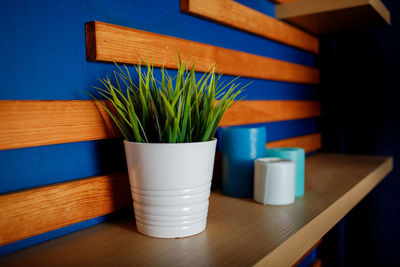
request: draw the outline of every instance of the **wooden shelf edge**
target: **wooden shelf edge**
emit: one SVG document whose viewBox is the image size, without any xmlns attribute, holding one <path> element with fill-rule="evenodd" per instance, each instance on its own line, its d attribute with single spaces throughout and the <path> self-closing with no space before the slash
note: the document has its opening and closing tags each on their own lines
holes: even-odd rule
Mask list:
<svg viewBox="0 0 400 267">
<path fill-rule="evenodd" d="M 329 0 L 325 1 L 315 0 L 298 0 L 277 4 L 275 9 L 277 18 L 281 19 L 308 31 L 314 34 L 320 34 L 358 28 L 385 25 L 390 25 L 391 22 L 390 13 L 381 0 Z"/>
<path fill-rule="evenodd" d="M 391 23 L 391 17 L 390 12 L 382 2 L 381 0 L 370 0 L 370 3 L 385 21 L 388 24 L 386 25 L 390 25 Z"/>
<path fill-rule="evenodd" d="M 393 169 L 393 158 L 389 157 L 377 168 L 373 171 L 359 183 L 352 188 L 323 212 L 316 217 L 295 234 L 256 264 L 256 266 L 278 266 L 291 265 L 293 264 L 316 243 L 341 219 L 357 204 Z M 287 257 L 285 259 L 281 258 L 283 254 Z M 285 260 L 285 264 L 281 263 Z"/>
</svg>

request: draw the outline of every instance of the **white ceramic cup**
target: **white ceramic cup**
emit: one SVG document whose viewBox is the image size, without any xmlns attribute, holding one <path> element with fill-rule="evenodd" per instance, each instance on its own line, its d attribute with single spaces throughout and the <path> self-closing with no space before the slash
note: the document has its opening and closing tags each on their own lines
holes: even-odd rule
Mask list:
<svg viewBox="0 0 400 267">
<path fill-rule="evenodd" d="M 295 165 L 293 161 L 277 158 L 261 158 L 254 161 L 254 200 L 257 202 L 269 205 L 285 205 L 293 203 L 295 200 Z"/>
</svg>

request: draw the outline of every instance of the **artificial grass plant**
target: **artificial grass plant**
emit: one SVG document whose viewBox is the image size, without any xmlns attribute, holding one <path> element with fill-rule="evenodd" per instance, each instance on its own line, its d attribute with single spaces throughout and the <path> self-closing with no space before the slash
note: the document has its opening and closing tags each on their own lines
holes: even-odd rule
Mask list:
<svg viewBox="0 0 400 267">
<path fill-rule="evenodd" d="M 139 63 L 135 68 L 138 75 L 138 84 L 133 83 L 128 67 L 122 68 L 116 64 L 118 71 L 114 71 L 115 82 L 112 82 L 108 77 L 100 80 L 104 88 L 95 87 L 101 95 L 112 103 L 114 110 L 109 108 L 95 97 L 90 95 L 102 105 L 111 117 L 122 134 L 127 141 L 146 143 L 174 143 L 199 142 L 212 140 L 224 112 L 236 102 L 238 96 L 247 85 L 233 84 L 237 77 L 228 83 L 220 82 L 221 74 L 215 75 L 215 64 L 197 81 L 195 75 L 195 64 L 193 63 L 189 71 L 188 61 L 183 64 L 179 56 L 179 62 L 176 77 L 170 77 L 165 69 L 161 67 L 161 81 L 154 78 L 154 67 L 147 62 L 144 69 Z"/>
</svg>

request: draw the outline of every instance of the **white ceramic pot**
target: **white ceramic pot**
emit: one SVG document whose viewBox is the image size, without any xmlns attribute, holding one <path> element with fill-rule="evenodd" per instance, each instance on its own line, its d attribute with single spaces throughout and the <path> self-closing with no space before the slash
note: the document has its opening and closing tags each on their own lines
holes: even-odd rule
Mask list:
<svg viewBox="0 0 400 267">
<path fill-rule="evenodd" d="M 139 143 L 124 141 L 125 150 L 134 208 L 137 229 L 140 233 L 154 237 L 167 238 L 185 237 L 200 233 L 205 229 L 208 210 L 208 205 L 217 139 L 208 142 L 182 143 L 171 144 L 167 143 Z"/>
</svg>

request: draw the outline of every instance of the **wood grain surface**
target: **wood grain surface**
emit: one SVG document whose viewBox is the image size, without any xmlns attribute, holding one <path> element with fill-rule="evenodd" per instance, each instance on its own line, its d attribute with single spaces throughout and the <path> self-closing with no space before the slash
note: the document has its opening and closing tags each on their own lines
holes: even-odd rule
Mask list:
<svg viewBox="0 0 400 267">
<path fill-rule="evenodd" d="M 319 42 L 316 37 L 278 20 L 239 3 L 233 0 L 181 0 L 181 11 L 220 23 L 264 37 L 317 54 L 319 53 Z"/>
<path fill-rule="evenodd" d="M 0 150 L 65 143 L 110 138 L 119 136 L 119 133 L 108 115 L 100 105 L 94 101 L 75 100 L 57 101 L 48 101 L 0 100 Z"/>
<path fill-rule="evenodd" d="M 321 139 L 321 133 L 316 133 L 312 134 L 300 136 L 284 139 L 267 143 L 267 148 L 282 147 L 299 147 L 304 149 L 306 153 L 310 152 L 315 151 L 321 148 L 322 144 Z"/>
<path fill-rule="evenodd" d="M 275 5 L 276 18 L 283 19 L 308 31 L 317 34 L 340 31 L 356 28 L 390 25 L 390 13 L 381 0 L 326 0 L 322 1 L 318 0 L 297 0 Z"/>
<path fill-rule="evenodd" d="M 225 126 L 257 123 L 299 119 L 302 118 L 320 117 L 320 102 L 316 101 L 276 101 L 254 100 L 248 101 L 241 101 L 236 104 L 227 111 L 220 122 L 220 126 Z"/>
<path fill-rule="evenodd" d="M 119 173 L 110 175 L 102 176 L 74 181 L 27 190 L 19 192 L 0 195 L 0 246 L 76 223 L 100 216 L 105 215 L 117 210 L 131 205 L 132 201 L 130 194 L 129 183 L 128 178 L 126 173 Z"/>
<path fill-rule="evenodd" d="M 218 190 L 211 193 L 207 229 L 203 232 L 192 237 L 177 239 L 161 239 L 144 236 L 137 232 L 131 216 L 124 220 L 105 223 L 1 257 L 0 266 L 42 266 L 47 265 L 74 266 L 125 266 L 129 265 L 144 266 L 234 266 L 291 266 L 319 240 L 330 229 L 342 218 L 392 170 L 392 158 L 382 157 L 317 154 L 306 158 L 306 188 L 305 195 L 297 198 L 295 204 L 284 206 L 265 206 L 254 202 L 250 199 L 240 199 L 224 196 Z"/>
<path fill-rule="evenodd" d="M 315 68 L 247 53 L 173 37 L 105 23 L 96 21 L 86 23 L 86 41 L 87 59 L 91 61 L 98 61 L 115 62 L 131 64 L 141 63 L 139 57 L 146 58 L 157 67 L 164 66 L 167 68 L 177 68 L 177 50 L 185 61 L 190 55 L 190 60 L 196 62 L 196 71 L 208 71 L 212 63 L 216 63 L 217 71 L 224 74 L 238 76 L 282 81 L 300 83 L 319 84 L 319 70 Z"/>
<path fill-rule="evenodd" d="M 18 101 L 0 100 L 0 150 L 65 143 L 119 137 L 120 135 L 117 129 L 113 124 L 109 117 L 100 105 L 94 101 L 78 101 L 73 100 L 57 101 Z M 320 116 L 320 103 L 312 101 L 241 101 L 232 107 L 224 116 L 220 125 L 223 126 L 297 119 Z M 110 103 L 105 102 L 109 107 Z"/>
</svg>

